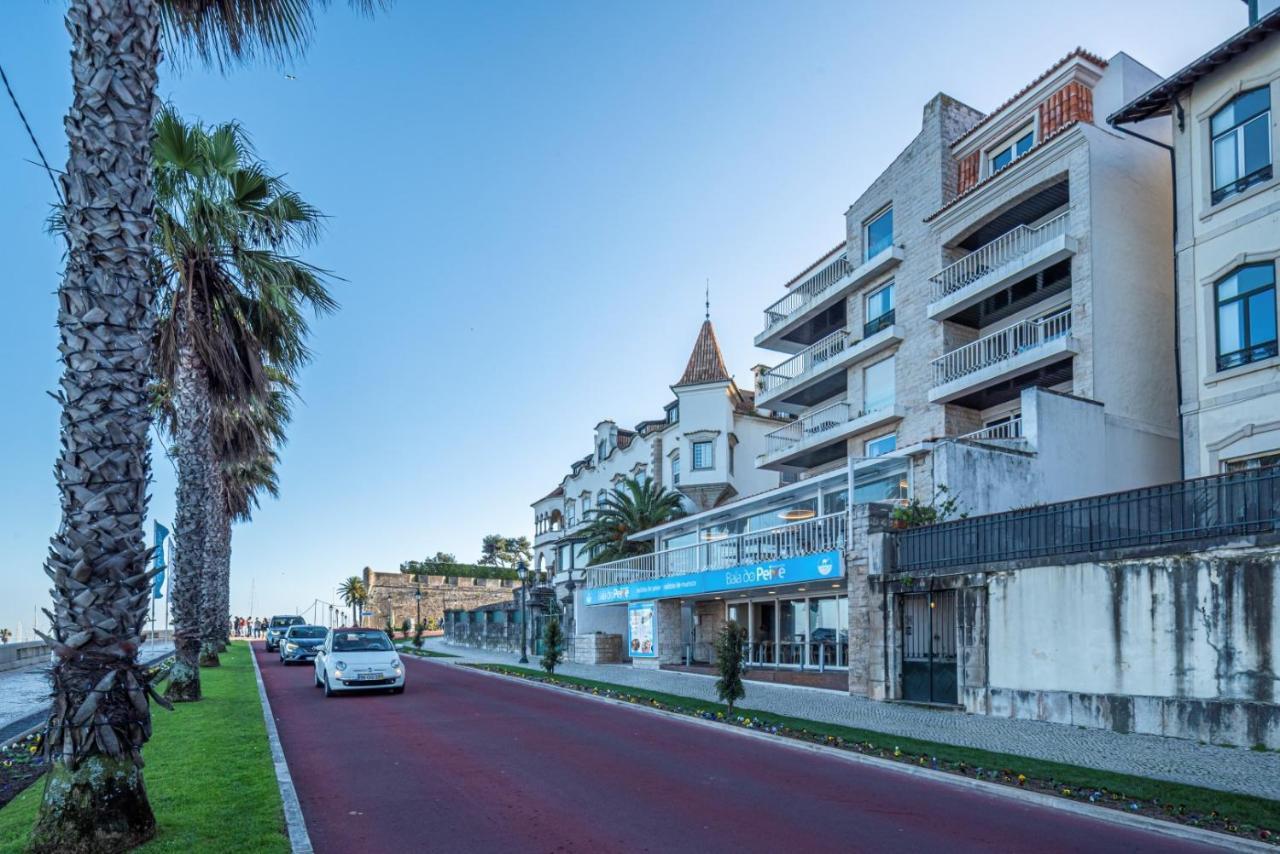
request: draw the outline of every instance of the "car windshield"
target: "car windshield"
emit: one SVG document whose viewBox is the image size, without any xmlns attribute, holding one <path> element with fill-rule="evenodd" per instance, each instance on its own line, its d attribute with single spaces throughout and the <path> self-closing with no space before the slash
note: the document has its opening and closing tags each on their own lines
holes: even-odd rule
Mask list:
<svg viewBox="0 0 1280 854">
<path fill-rule="evenodd" d="M 291 639 L 318 639 L 323 638 L 326 634 L 327 630 L 323 627 L 311 626 L 296 626 L 289 631 L 287 636 Z"/>
<path fill-rule="evenodd" d="M 301 624 L 305 621 L 299 616 L 286 617 L 273 617 L 271 623 L 272 628 L 283 628 Z"/>
<path fill-rule="evenodd" d="M 382 631 L 370 632 L 361 632 L 346 631 L 334 633 L 333 650 L 337 652 L 376 651 L 392 651 L 393 647 L 386 635 Z"/>
</svg>

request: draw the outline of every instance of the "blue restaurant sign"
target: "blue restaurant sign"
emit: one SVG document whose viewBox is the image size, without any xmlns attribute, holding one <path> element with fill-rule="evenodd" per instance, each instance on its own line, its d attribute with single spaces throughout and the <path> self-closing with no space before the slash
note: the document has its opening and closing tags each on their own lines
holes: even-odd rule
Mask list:
<svg viewBox="0 0 1280 854">
<path fill-rule="evenodd" d="M 585 605 L 602 605 L 677 597 L 686 598 L 702 594 L 738 591 L 787 584 L 819 581 L 844 577 L 844 570 L 840 551 L 832 551 L 722 569 L 698 572 L 584 590 Z"/>
</svg>

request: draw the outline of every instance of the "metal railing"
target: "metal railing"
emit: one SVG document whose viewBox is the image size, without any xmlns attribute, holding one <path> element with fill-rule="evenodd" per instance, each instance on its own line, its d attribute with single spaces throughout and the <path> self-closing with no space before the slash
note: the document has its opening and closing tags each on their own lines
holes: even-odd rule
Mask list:
<svg viewBox="0 0 1280 854">
<path fill-rule="evenodd" d="M 692 545 L 634 556 L 590 567 L 586 571 L 586 587 L 595 588 L 716 569 L 720 569 L 844 548 L 846 541 L 848 518 L 843 512 L 759 531 L 729 536 Z"/>
<path fill-rule="evenodd" d="M 896 313 L 894 309 L 890 309 L 865 323 L 863 329 L 863 337 L 867 338 L 894 324 Z"/>
<path fill-rule="evenodd" d="M 848 329 L 842 329 L 816 342 L 797 354 L 764 373 L 761 379 L 761 391 L 767 394 L 776 392 L 788 386 L 804 375 L 842 352 L 854 343 L 850 340 L 851 334 Z"/>
<path fill-rule="evenodd" d="M 1280 523 L 1280 465 L 1212 476 L 908 529 L 893 533 L 894 572 L 932 570 L 940 568 L 1178 542 L 1193 539 L 1275 531 Z"/>
<path fill-rule="evenodd" d="M 1037 227 L 1022 225 L 1016 227 L 944 268 L 930 279 L 933 284 L 933 298 L 937 300 L 963 288 L 1011 260 L 1036 248 L 1053 239 L 1065 235 L 1069 224 L 1069 214 L 1065 212 Z"/>
<path fill-rule="evenodd" d="M 783 322 L 793 314 L 808 304 L 830 287 L 843 279 L 855 269 L 848 259 L 846 254 L 842 252 L 834 259 L 801 283 L 789 289 L 788 293 L 765 310 L 765 332 Z"/>
<path fill-rule="evenodd" d="M 1012 416 L 1008 421 L 965 434 L 960 437 L 964 439 L 985 440 L 1009 440 L 1022 438 L 1022 415 Z"/>
<path fill-rule="evenodd" d="M 947 353 L 932 362 L 934 387 L 939 386 L 980 370 L 1005 361 L 1069 334 L 1072 327 L 1071 308 L 1067 308 L 1041 319 L 1023 321 L 982 337 Z"/>
</svg>

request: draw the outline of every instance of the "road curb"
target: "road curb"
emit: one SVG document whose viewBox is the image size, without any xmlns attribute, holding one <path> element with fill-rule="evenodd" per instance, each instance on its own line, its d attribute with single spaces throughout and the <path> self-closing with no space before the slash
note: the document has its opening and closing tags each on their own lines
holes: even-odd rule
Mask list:
<svg viewBox="0 0 1280 854">
<path fill-rule="evenodd" d="M 282 800 L 284 815 L 292 852 L 296 854 L 313 854 L 313 849 L 300 805 L 279 737 L 253 644 L 249 642 L 250 657 L 253 663 L 265 725 L 277 782 Z"/>
<path fill-rule="evenodd" d="M 460 667 L 480 674 L 643 712 L 741 737 L 752 738 L 789 749 L 814 753 L 832 758 L 923 778 L 933 781 L 1047 808 L 1115 825 L 1152 832 L 1163 836 L 1234 851 L 1276 852 L 1278 847 L 1244 837 L 1234 836 L 1077 802 L 1049 795 L 909 765 L 859 753 L 806 742 L 784 736 L 734 726 L 689 715 L 536 681 L 518 676 L 503 674 L 457 662 L 440 661 L 447 666 Z"/>
</svg>

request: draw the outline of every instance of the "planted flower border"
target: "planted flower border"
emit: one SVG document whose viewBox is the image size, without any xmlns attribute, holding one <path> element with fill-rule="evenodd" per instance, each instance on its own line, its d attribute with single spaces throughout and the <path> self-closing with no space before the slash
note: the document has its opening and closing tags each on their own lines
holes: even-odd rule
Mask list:
<svg viewBox="0 0 1280 854">
<path fill-rule="evenodd" d="M 31 732 L 0 746 L 0 807 L 6 805 L 42 776 L 48 767 L 43 747 L 43 732 Z M 147 675 L 154 683 L 165 677 L 174 660 L 170 657 L 147 669 Z"/>
<path fill-rule="evenodd" d="M 989 767 L 910 750 L 903 750 L 892 735 L 883 735 L 879 741 L 848 738 L 830 731 L 848 728 L 754 712 L 727 717 L 725 711 L 708 709 L 716 704 L 689 698 L 687 704 L 659 698 L 669 696 L 586 680 L 548 676 L 534 670 L 499 664 L 470 663 L 462 665 L 588 694 L 767 733 L 936 771 L 1008 786 L 1208 830 L 1259 840 L 1280 847 L 1280 805 L 1252 798 L 1278 819 L 1270 828 L 1212 810 L 1196 810 L 1168 799 L 1130 797 L 1116 788 L 1077 785 L 1048 776 L 1024 773 L 1013 767 Z"/>
</svg>

